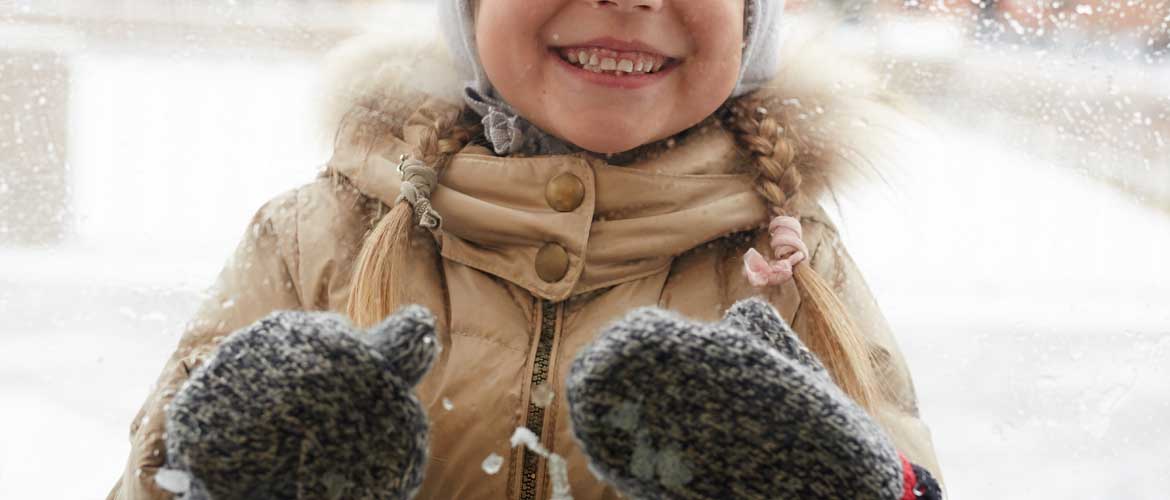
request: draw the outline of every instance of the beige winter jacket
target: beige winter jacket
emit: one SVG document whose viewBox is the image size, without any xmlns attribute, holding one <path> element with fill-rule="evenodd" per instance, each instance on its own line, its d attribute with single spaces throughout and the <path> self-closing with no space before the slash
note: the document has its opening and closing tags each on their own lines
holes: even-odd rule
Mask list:
<svg viewBox="0 0 1170 500">
<path fill-rule="evenodd" d="M 418 395 L 431 421 L 430 458 L 420 499 L 548 498 L 549 490 L 544 460 L 526 472 L 522 450 L 509 448 L 508 439 L 518 425 L 538 430 L 543 445 L 567 459 L 573 497 L 583 499 L 618 498 L 614 490 L 592 476 L 571 434 L 562 387 L 573 355 L 605 325 L 635 307 L 654 305 L 674 309 L 697 319 L 714 320 L 736 300 L 762 293 L 800 333 L 806 321 L 793 283 L 764 290 L 752 288 L 741 274 L 743 252 L 752 245 L 768 256 L 765 206 L 754 190 L 754 175 L 731 134 L 718 126 L 692 132 L 659 156 L 620 167 L 586 154 L 504 159 L 479 146 L 467 146 L 443 172 L 432 202 L 444 219 L 436 239 L 442 255 L 420 255 L 415 269 L 400 278 L 416 283 L 440 318 L 442 355 L 420 386 Z M 391 134 L 378 139 L 372 150 L 358 145 L 352 127 L 342 127 L 328 173 L 263 205 L 159 376 L 157 385 L 130 425 L 131 455 L 108 499 L 138 500 L 171 498 L 152 481 L 165 458 L 163 409 L 193 369 L 211 354 L 222 337 L 278 309 L 345 310 L 354 260 L 369 226 L 371 199 L 391 204 L 398 193 L 397 158 L 408 146 Z M 940 474 L 929 430 L 919 417 L 913 385 L 903 357 L 869 289 L 821 207 L 810 200 L 800 214 L 813 268 L 830 282 L 869 338 L 881 372 L 895 390 L 880 403 L 879 422 L 909 459 Z M 816 200 L 842 178 L 842 142 L 862 143 L 846 124 L 872 119 L 883 104 L 860 80 L 829 71 L 816 55 L 789 54 L 773 91 L 791 93 L 794 105 L 807 109 L 806 132 L 833 139 L 817 142 L 825 162 L 806 166 L 805 198 Z M 415 49 L 359 44 L 342 51 L 338 109 L 359 108 L 393 114 L 403 67 L 441 76 L 424 91 L 449 97 L 458 84 L 446 76 L 441 52 L 421 59 Z M 546 379 L 557 394 L 543 413 L 530 404 L 534 383 Z M 505 457 L 504 466 L 492 476 L 480 467 L 491 452 Z"/>
</svg>

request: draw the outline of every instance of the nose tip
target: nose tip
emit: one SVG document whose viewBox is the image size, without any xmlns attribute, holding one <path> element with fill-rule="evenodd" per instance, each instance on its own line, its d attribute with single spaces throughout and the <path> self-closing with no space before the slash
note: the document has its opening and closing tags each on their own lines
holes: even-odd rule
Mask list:
<svg viewBox="0 0 1170 500">
<path fill-rule="evenodd" d="M 598 7 L 602 7 L 615 8 L 624 11 L 634 11 L 638 10 L 651 11 L 656 11 L 662 8 L 662 0 L 591 0 L 594 5 Z"/>
</svg>

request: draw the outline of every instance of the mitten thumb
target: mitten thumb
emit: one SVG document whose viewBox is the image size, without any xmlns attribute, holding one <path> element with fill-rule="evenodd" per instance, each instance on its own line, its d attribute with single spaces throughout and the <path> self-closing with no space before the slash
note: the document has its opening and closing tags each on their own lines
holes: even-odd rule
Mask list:
<svg viewBox="0 0 1170 500">
<path fill-rule="evenodd" d="M 820 361 L 806 346 L 774 307 L 760 297 L 751 297 L 737 302 L 727 310 L 722 323 L 738 329 L 758 339 L 762 340 L 785 356 L 799 363 L 818 376 L 828 377 L 828 372 Z"/>
<path fill-rule="evenodd" d="M 410 305 L 402 308 L 370 329 L 366 341 L 385 358 L 394 373 L 408 386 L 413 387 L 420 381 L 430 368 L 441 349 L 435 331 L 435 318 L 426 308 L 416 305 Z"/>
</svg>

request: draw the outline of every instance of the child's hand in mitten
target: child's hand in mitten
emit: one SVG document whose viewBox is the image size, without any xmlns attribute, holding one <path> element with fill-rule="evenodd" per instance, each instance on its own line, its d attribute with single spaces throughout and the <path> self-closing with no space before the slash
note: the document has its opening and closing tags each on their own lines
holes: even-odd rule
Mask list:
<svg viewBox="0 0 1170 500">
<path fill-rule="evenodd" d="M 429 369 L 439 349 L 432 316 L 423 308 L 413 305 L 398 312 L 367 332 L 358 331 L 340 314 L 317 312 L 278 311 L 225 339 L 212 358 L 194 371 L 166 410 L 167 468 L 158 475 L 159 483 L 185 492 L 185 499 L 360 499 L 411 498 L 421 484 L 427 449 L 427 420 L 423 409 L 411 391 Z"/>
<path fill-rule="evenodd" d="M 909 466 L 875 422 L 833 383 L 825 369 L 770 305 L 754 298 L 733 305 L 721 322 L 701 325 L 659 308 L 641 308 L 605 330 L 576 357 L 566 384 L 573 431 L 589 458 L 593 472 L 633 498 L 837 498 L 890 500 L 921 497 L 926 488 L 915 489 Z"/>
</svg>

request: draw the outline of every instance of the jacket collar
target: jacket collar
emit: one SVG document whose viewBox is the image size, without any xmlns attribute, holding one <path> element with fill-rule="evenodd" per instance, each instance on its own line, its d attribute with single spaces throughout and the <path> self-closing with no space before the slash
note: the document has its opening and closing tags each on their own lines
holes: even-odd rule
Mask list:
<svg viewBox="0 0 1170 500">
<path fill-rule="evenodd" d="M 443 216 L 443 226 L 434 232 L 444 258 L 484 271 L 516 284 L 545 299 L 557 301 L 578 294 L 651 275 L 668 269 L 675 256 L 719 237 L 757 227 L 766 219 L 765 206 L 754 190 L 754 174 L 741 172 L 743 162 L 731 134 L 719 127 L 710 127 L 690 133 L 687 138 L 654 158 L 618 167 L 586 153 L 529 157 L 497 157 L 481 146 L 467 146 L 440 172 L 439 187 L 432 196 L 432 206 Z M 389 205 L 396 199 L 401 180 L 396 168 L 398 156 L 411 150 L 408 144 L 392 136 L 367 153 L 359 145 L 339 143 L 328 166 L 350 180 L 360 191 Z M 582 204 L 570 212 L 557 212 L 546 199 L 546 185 L 565 173 L 577 178 L 585 189 Z M 541 278 L 536 269 L 537 252 L 550 242 L 562 246 L 568 257 L 568 268 L 562 279 L 550 282 Z"/>
</svg>

